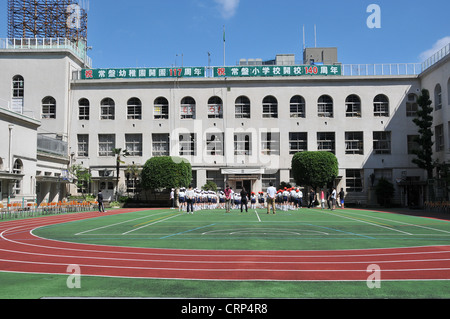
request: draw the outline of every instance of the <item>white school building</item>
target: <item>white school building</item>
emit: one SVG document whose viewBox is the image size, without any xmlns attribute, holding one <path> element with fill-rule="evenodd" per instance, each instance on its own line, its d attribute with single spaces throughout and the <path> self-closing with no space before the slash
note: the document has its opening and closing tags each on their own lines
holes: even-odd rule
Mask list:
<svg viewBox="0 0 450 319">
<path fill-rule="evenodd" d="M 235 67 L 197 67 L 110 69 L 91 69 L 92 63 L 86 53 L 65 39 L 1 39 L 0 44 L 0 196 L 1 201 L 60 201 L 68 195 L 78 193 L 67 170 L 76 163 L 90 170 L 93 179 L 89 191 L 95 194 L 100 188 L 108 200 L 117 192 L 132 196 L 139 192 L 139 180 L 130 176 L 130 166 L 141 167 L 150 157 L 166 155 L 186 157 L 193 166 L 193 185 L 199 187 L 212 180 L 222 189 L 227 183 L 237 190 L 265 191 L 270 182 L 295 184 L 291 175 L 291 162 L 293 154 L 303 151 L 327 151 L 335 154 L 339 162 L 339 176 L 335 183 L 336 188 L 344 188 L 348 203 L 375 204 L 374 186 L 382 176 L 395 185 L 395 202 L 404 206 L 422 205 L 427 173 L 413 164 L 414 137 L 418 135 L 418 129 L 412 121 L 417 109 L 416 100 L 422 89 L 428 89 L 433 102 L 434 157 L 442 163 L 450 158 L 450 44 L 422 64 L 349 65 L 338 63 L 336 48 L 305 49 L 302 62 L 296 62 L 294 55 L 280 55 L 273 61 L 241 60 Z M 130 155 L 122 159 L 118 186 L 116 180 L 114 148 L 126 149 Z M 447 193 L 437 190 L 438 197 L 446 199 Z"/>
</svg>

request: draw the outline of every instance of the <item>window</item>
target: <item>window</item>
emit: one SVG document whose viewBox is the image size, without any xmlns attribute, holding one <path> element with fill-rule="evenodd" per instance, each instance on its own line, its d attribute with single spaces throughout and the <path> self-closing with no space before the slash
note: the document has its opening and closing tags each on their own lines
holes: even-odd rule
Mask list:
<svg viewBox="0 0 450 319">
<path fill-rule="evenodd" d="M 132 176 L 134 175 L 130 173 L 126 173 L 125 178 L 126 176 L 126 179 L 127 193 L 136 194 L 140 192 L 140 182 L 138 178 L 139 177 Z"/>
<path fill-rule="evenodd" d="M 18 175 L 22 174 L 23 170 L 23 165 L 22 161 L 18 159 L 14 163 L 13 170 L 13 174 L 17 174 Z M 21 193 L 21 179 L 17 178 L 14 182 L 13 187 L 13 194 L 18 195 Z"/>
<path fill-rule="evenodd" d="M 346 154 L 353 154 L 363 155 L 364 153 L 364 149 L 363 132 L 346 132 L 345 135 L 346 150 Z"/>
<path fill-rule="evenodd" d="M 223 103 L 221 98 L 216 96 L 215 97 L 211 97 L 208 102 L 208 111 L 207 109 L 208 118 L 216 118 L 220 119 L 223 118 Z"/>
<path fill-rule="evenodd" d="M 133 156 L 137 157 L 142 156 L 142 134 L 125 134 L 125 146 L 126 150 L 129 154 L 129 156 Z"/>
<path fill-rule="evenodd" d="M 114 120 L 115 118 L 115 101 L 110 98 L 106 98 L 101 101 L 101 120 Z"/>
<path fill-rule="evenodd" d="M 307 141 L 308 133 L 306 132 L 292 132 L 290 133 L 289 134 L 289 138 L 290 150 L 289 154 L 293 155 L 299 152 L 307 151 Z"/>
<path fill-rule="evenodd" d="M 334 116 L 333 109 L 333 100 L 330 96 L 326 95 L 322 95 L 318 100 L 318 116 L 321 117 L 327 117 L 331 118 Z"/>
<path fill-rule="evenodd" d="M 346 117 L 361 117 L 361 102 L 360 98 L 356 95 L 351 95 L 346 98 Z"/>
<path fill-rule="evenodd" d="M 306 106 L 305 99 L 301 96 L 296 96 L 292 97 L 290 101 L 290 117 L 293 118 L 305 118 L 306 116 L 306 109 L 305 111 Z"/>
<path fill-rule="evenodd" d="M 317 134 L 318 150 L 321 151 L 326 151 L 335 154 L 335 132 L 318 132 Z"/>
<path fill-rule="evenodd" d="M 84 98 L 79 100 L 79 120 L 89 120 L 90 118 L 90 101 Z"/>
<path fill-rule="evenodd" d="M 263 118 L 278 118 L 278 102 L 276 98 L 272 96 L 268 96 L 264 98 L 263 103 Z"/>
<path fill-rule="evenodd" d="M 24 96 L 24 79 L 22 76 L 18 75 L 17 74 L 14 78 L 13 76 L 13 98 L 23 98 Z"/>
<path fill-rule="evenodd" d="M 270 182 L 271 184 L 272 182 L 273 186 L 278 187 L 280 184 L 280 172 L 278 171 L 277 173 L 273 174 L 263 174 L 262 177 L 262 187 L 265 191 L 270 185 Z"/>
<path fill-rule="evenodd" d="M 243 96 L 239 97 L 238 97 L 235 102 L 235 118 L 250 118 L 250 101 L 247 97 Z"/>
<path fill-rule="evenodd" d="M 362 170 L 354 169 L 347 169 L 346 172 L 346 191 L 349 192 L 362 192 L 363 190 L 363 172 Z"/>
<path fill-rule="evenodd" d="M 154 102 L 154 119 L 169 119 L 169 103 L 167 99 L 163 97 L 158 97 Z"/>
<path fill-rule="evenodd" d="M 196 156 L 196 134 L 194 133 L 191 133 L 187 134 L 180 134 L 179 137 L 179 155 L 182 156 Z"/>
<path fill-rule="evenodd" d="M 412 94 L 408 94 L 406 105 L 406 116 L 409 117 L 416 117 L 417 115 L 418 109 L 418 105 L 417 101 L 418 97 L 415 94 L 411 93 Z"/>
<path fill-rule="evenodd" d="M 21 75 L 17 75 L 13 77 L 12 90 L 12 111 L 17 112 L 21 114 L 23 113 L 24 101 L 24 79 Z"/>
<path fill-rule="evenodd" d="M 264 132 L 262 133 L 261 134 L 261 153 L 264 155 L 280 155 L 280 133 Z"/>
<path fill-rule="evenodd" d="M 251 134 L 252 133 L 235 133 L 234 136 L 234 154 L 237 155 L 252 155 Z"/>
<path fill-rule="evenodd" d="M 224 175 L 222 175 L 220 170 L 216 171 L 207 171 L 207 176 L 206 180 L 214 182 L 217 186 L 218 190 L 224 190 L 225 188 L 225 180 Z"/>
<path fill-rule="evenodd" d="M 448 102 L 449 107 L 450 105 L 450 77 L 447 83 L 447 90 Z"/>
<path fill-rule="evenodd" d="M 42 101 L 42 119 L 56 119 L 56 100 L 52 97 L 45 97 Z"/>
<path fill-rule="evenodd" d="M 373 149 L 375 154 L 391 154 L 391 132 L 387 131 L 388 132 L 373 132 Z"/>
<path fill-rule="evenodd" d="M 18 175 L 22 174 L 23 170 L 23 164 L 21 160 L 17 159 L 18 160 L 15 160 L 13 168 L 13 174 L 17 174 Z"/>
<path fill-rule="evenodd" d="M 392 181 L 393 179 L 393 170 L 391 169 L 374 169 L 375 180 L 377 181 L 381 179 L 385 179 L 389 181 Z"/>
<path fill-rule="evenodd" d="M 195 119 L 196 117 L 196 104 L 195 100 L 191 97 L 186 97 L 182 99 L 181 104 L 181 119 Z"/>
<path fill-rule="evenodd" d="M 115 147 L 115 135 L 113 134 L 99 134 L 99 156 L 102 157 L 109 157 L 114 156 L 113 150 Z"/>
<path fill-rule="evenodd" d="M 420 146 L 417 140 L 420 136 L 418 135 L 408 135 L 407 138 L 407 150 L 408 154 L 414 154 L 413 152 L 420 149 Z"/>
<path fill-rule="evenodd" d="M 153 134 L 152 137 L 152 155 L 153 157 L 162 156 L 169 156 L 170 154 L 170 135 L 168 134 Z"/>
<path fill-rule="evenodd" d="M 436 152 L 443 151 L 444 149 L 444 134 L 443 125 L 439 125 L 435 127 L 435 136 Z"/>
<path fill-rule="evenodd" d="M 206 148 L 207 155 L 214 156 L 223 156 L 224 154 L 224 134 L 222 133 L 207 133 L 206 135 L 206 139 L 207 143 Z"/>
<path fill-rule="evenodd" d="M 80 157 L 89 157 L 89 135 L 85 134 L 80 134 L 77 136 L 78 144 L 78 149 L 77 156 Z"/>
<path fill-rule="evenodd" d="M 374 116 L 381 117 L 389 117 L 389 101 L 388 97 L 382 94 L 378 95 L 374 98 Z"/>
<path fill-rule="evenodd" d="M 131 119 L 138 120 L 142 119 L 142 103 L 140 99 L 136 98 L 132 98 L 128 100 L 127 105 L 127 119 Z"/>
<path fill-rule="evenodd" d="M 435 110 L 439 110 L 442 109 L 442 90 L 440 84 L 437 84 L 435 88 L 435 102 L 434 100 L 435 106 Z"/>
</svg>

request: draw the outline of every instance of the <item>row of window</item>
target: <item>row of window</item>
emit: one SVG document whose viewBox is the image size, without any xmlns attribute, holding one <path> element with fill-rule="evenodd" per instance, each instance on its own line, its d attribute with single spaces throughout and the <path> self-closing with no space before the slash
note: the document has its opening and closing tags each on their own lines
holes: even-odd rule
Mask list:
<svg viewBox="0 0 450 319">
<path fill-rule="evenodd" d="M 328 95 L 322 95 L 317 102 L 318 117 L 334 118 L 334 100 Z M 354 94 L 348 96 L 345 101 L 346 117 L 362 117 L 362 105 L 360 97 Z M 214 96 L 209 99 L 206 110 L 208 118 L 219 119 L 223 119 L 224 106 L 221 97 Z M 180 119 L 195 119 L 197 112 L 197 104 L 194 98 L 190 97 L 186 97 L 181 100 L 180 107 Z M 291 97 L 290 104 L 290 118 L 306 118 L 306 103 L 304 98 L 299 95 Z M 373 99 L 373 112 L 374 116 L 385 117 L 389 117 L 389 100 L 386 95 L 380 94 Z M 278 100 L 273 96 L 266 96 L 262 102 L 262 114 L 263 118 L 278 118 Z M 240 96 L 235 101 L 235 118 L 251 118 L 251 102 L 249 98 L 245 96 Z M 116 116 L 116 105 L 114 100 L 110 98 L 104 98 L 100 104 L 100 120 L 114 120 Z M 154 115 L 154 119 L 169 119 L 169 103 L 167 99 L 163 97 L 156 98 L 153 105 Z M 127 103 L 127 119 L 142 120 L 142 103 L 140 99 L 136 98 L 130 98 Z M 90 120 L 90 103 L 88 99 L 83 98 L 79 100 L 79 120 Z M 407 105 L 407 116 L 415 116 L 418 109 L 417 104 L 417 97 L 414 93 L 409 95 Z"/>
<path fill-rule="evenodd" d="M 15 75 L 12 80 L 12 97 L 13 103 L 23 103 L 25 91 L 25 83 L 24 78 L 20 75 Z M 361 117 L 361 99 L 356 95 L 352 94 L 346 98 L 346 117 Z M 329 95 L 322 95 L 318 101 L 318 116 L 327 117 L 334 117 L 333 100 Z M 377 95 L 373 103 L 375 116 L 389 116 L 389 99 L 384 95 Z M 250 118 L 250 101 L 247 97 L 243 96 L 237 99 L 235 103 L 235 110 L 236 118 Z M 278 101 L 272 96 L 267 96 L 263 102 L 263 117 L 271 118 L 278 117 Z M 303 97 L 298 95 L 293 97 L 290 102 L 291 113 L 291 117 L 305 117 L 305 113 L 306 103 Z M 208 102 L 208 118 L 222 118 L 223 114 L 223 105 L 222 100 L 218 97 L 212 97 Z M 42 117 L 52 119 L 56 118 L 56 102 L 54 98 L 50 97 L 45 97 L 42 102 Z M 168 111 L 169 105 L 168 100 L 162 97 L 155 100 L 154 107 L 155 114 L 154 119 L 164 119 L 168 118 Z M 196 104 L 194 99 L 190 97 L 185 97 L 181 103 L 181 118 L 195 118 L 195 108 Z M 139 99 L 133 98 L 128 101 L 128 119 L 138 119 L 142 118 L 142 104 Z M 106 107 L 102 112 L 101 119 L 114 119 L 114 111 L 110 108 L 115 105 L 113 99 L 106 99 L 102 101 L 102 106 Z M 407 116 L 415 116 L 417 109 L 417 96 L 414 94 L 409 94 L 407 104 Z M 85 120 L 89 119 L 89 101 L 85 99 L 80 99 L 79 104 L 80 109 L 79 120 Z M 438 110 L 442 108 L 442 89 L 439 83 L 435 86 L 434 93 L 434 109 Z M 450 78 L 447 84 L 447 88 L 450 93 Z M 448 94 L 448 103 L 450 106 L 450 94 Z"/>
<path fill-rule="evenodd" d="M 345 132 L 345 154 L 352 155 L 363 155 L 365 150 L 364 132 Z M 280 155 L 280 133 L 262 132 L 260 139 L 261 154 L 266 155 Z M 178 134 L 178 154 L 181 156 L 195 156 L 198 154 L 197 145 L 198 137 L 196 133 Z M 213 156 L 224 156 L 225 151 L 224 133 L 206 133 L 206 145 L 201 147 L 206 147 L 206 155 Z M 252 133 L 234 133 L 234 155 L 245 155 L 249 156 L 253 155 L 254 150 Z M 372 145 L 374 154 L 391 154 L 392 142 L 392 133 L 389 131 L 381 131 L 379 132 L 373 132 L 373 143 Z M 170 134 L 152 134 L 152 156 L 170 156 Z M 291 132 L 289 135 L 289 155 L 308 150 L 308 132 Z M 98 156 L 103 157 L 114 156 L 113 149 L 116 148 L 116 134 L 98 134 Z M 125 148 L 131 156 L 141 157 L 143 153 L 143 134 L 125 134 Z M 317 132 L 317 150 L 336 153 L 336 132 Z M 78 134 L 78 157 L 89 157 L 89 134 Z M 407 135 L 408 154 L 412 154 L 413 150 L 417 149 L 416 135 Z"/>
</svg>

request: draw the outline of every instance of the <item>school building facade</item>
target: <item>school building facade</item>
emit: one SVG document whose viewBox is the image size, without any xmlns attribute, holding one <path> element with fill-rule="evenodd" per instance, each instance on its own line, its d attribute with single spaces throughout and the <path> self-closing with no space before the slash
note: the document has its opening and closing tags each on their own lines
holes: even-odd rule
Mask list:
<svg viewBox="0 0 450 319">
<path fill-rule="evenodd" d="M 291 174 L 291 162 L 293 154 L 303 151 L 329 151 L 337 156 L 339 163 L 339 176 L 335 184 L 346 192 L 348 203 L 375 204 L 374 186 L 382 176 L 391 181 L 396 187 L 396 202 L 405 206 L 423 204 L 423 193 L 428 182 L 424 171 L 412 163 L 412 151 L 416 146 L 413 140 L 419 131 L 413 122 L 421 89 L 429 89 L 434 108 L 435 158 L 442 162 L 448 160 L 450 148 L 450 53 L 447 46 L 431 60 L 421 65 L 342 65 L 334 59 L 327 61 L 311 61 L 315 52 L 305 52 L 303 65 L 296 63 L 292 55 L 280 55 L 273 62 L 241 61 L 239 65 L 231 67 L 207 67 L 92 69 L 89 57 L 72 47 L 20 45 L 0 45 L 0 102 L 2 109 L 21 114 L 30 110 L 30 118 L 38 123 L 32 139 L 48 141 L 52 153 L 38 149 L 26 158 L 34 159 L 35 175 L 32 170 L 16 178 L 30 181 L 29 191 L 12 185 L 10 164 L 1 166 L 2 200 L 34 196 L 38 200 L 57 200 L 77 190 L 70 184 L 72 177 L 67 172 L 70 166 L 78 164 L 90 170 L 93 180 L 89 192 L 96 193 L 100 188 L 108 200 L 118 191 L 124 195 L 139 193 L 139 180 L 130 175 L 130 167 L 140 167 L 151 157 L 164 155 L 185 157 L 193 166 L 193 185 L 199 188 L 211 179 L 222 189 L 226 183 L 239 190 L 243 187 L 253 191 L 265 190 L 270 182 L 277 184 L 284 182 L 294 184 Z M 27 143 L 20 143 L 13 153 L 5 154 L 6 147 L 0 148 L 2 163 L 14 163 L 28 147 Z M 126 149 L 130 155 L 122 159 L 118 185 L 116 185 L 116 163 L 113 148 Z M 8 136 L 8 119 L 0 118 L 2 136 Z"/>
</svg>

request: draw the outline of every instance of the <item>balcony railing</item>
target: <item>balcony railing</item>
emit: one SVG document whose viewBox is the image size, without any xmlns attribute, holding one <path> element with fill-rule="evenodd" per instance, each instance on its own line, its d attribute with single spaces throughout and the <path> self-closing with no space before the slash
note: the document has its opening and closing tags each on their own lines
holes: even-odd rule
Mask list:
<svg viewBox="0 0 450 319">
<path fill-rule="evenodd" d="M 37 140 L 37 148 L 38 152 L 40 152 L 63 157 L 68 157 L 68 143 L 64 141 L 46 136 L 42 135 L 38 135 Z"/>
<path fill-rule="evenodd" d="M 82 60 L 83 60 L 87 67 L 92 67 L 92 60 L 87 54 L 87 50 L 86 43 L 81 41 L 77 44 L 65 38 L 13 38 L 15 39 L 8 38 L 0 39 L 0 49 L 27 50 L 40 50 L 63 49 L 67 49 L 69 50 Z"/>
</svg>

